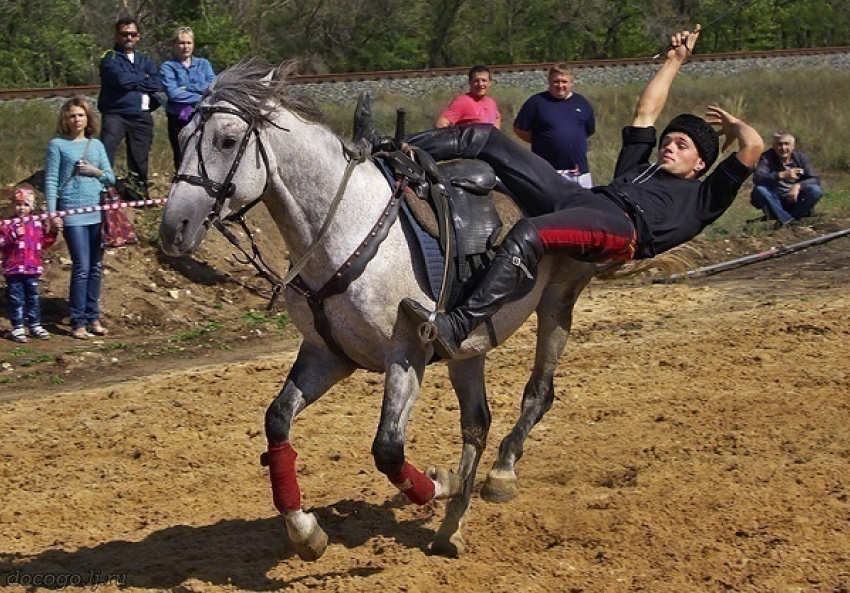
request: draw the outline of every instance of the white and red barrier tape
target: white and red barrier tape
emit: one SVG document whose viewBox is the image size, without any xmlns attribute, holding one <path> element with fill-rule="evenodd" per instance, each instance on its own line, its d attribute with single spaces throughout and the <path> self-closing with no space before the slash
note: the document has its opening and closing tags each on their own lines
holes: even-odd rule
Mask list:
<svg viewBox="0 0 850 593">
<path fill-rule="evenodd" d="M 63 217 L 71 215 L 128 207 L 139 207 L 162 204 L 166 202 L 168 198 L 152 198 L 148 199 L 124 202 L 115 202 L 104 205 L 91 206 L 48 213 L 47 212 L 39 214 L 13 218 L 0 221 L 0 224 L 17 224 L 30 221 L 38 221 L 56 217 Z"/>
</svg>

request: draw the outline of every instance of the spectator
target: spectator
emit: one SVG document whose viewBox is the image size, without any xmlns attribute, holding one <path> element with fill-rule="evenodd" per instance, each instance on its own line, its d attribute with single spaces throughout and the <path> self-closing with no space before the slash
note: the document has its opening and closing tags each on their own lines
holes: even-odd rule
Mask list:
<svg viewBox="0 0 850 593">
<path fill-rule="evenodd" d="M 57 229 L 52 226 L 47 231 L 39 220 L 29 220 L 24 222 L 11 222 L 7 224 L 0 224 L 0 250 L 2 250 L 2 265 L 7 287 L 8 314 L 12 325 L 11 337 L 14 342 L 26 343 L 25 323 L 28 328 L 31 336 L 40 339 L 50 339 L 50 334 L 41 326 L 41 310 L 39 292 L 39 278 L 43 272 L 42 249 L 50 246 L 56 241 Z M 11 191 L 11 198 L 14 204 L 16 217 L 23 218 L 31 214 L 35 206 L 35 195 L 32 189 L 22 187 Z"/>
<path fill-rule="evenodd" d="M 135 49 L 140 39 L 140 34 L 137 21 L 132 17 L 123 17 L 115 23 L 114 47 L 103 54 L 100 64 L 101 87 L 97 105 L 102 117 L 102 141 L 109 159 L 110 165 L 114 167 L 116 151 L 122 140 L 126 140 L 127 162 L 132 181 L 141 193 L 147 194 L 148 184 L 148 166 L 149 154 L 153 139 L 154 124 L 151 112 L 161 105 L 156 93 L 161 89 L 159 71 L 154 61 Z"/>
<path fill-rule="evenodd" d="M 468 76 L 469 92 L 454 99 L 446 110 L 442 112 L 436 121 L 435 127 L 440 128 L 452 125 L 462 125 L 472 123 L 488 123 L 500 130 L 502 122 L 501 116 L 496 103 L 491 97 L 487 96 L 488 91 L 492 83 L 490 70 L 485 66 L 477 65 L 470 69 Z"/>
<path fill-rule="evenodd" d="M 548 71 L 548 90 L 532 96 L 523 104 L 514 122 L 513 131 L 522 140 L 530 143 L 532 152 L 548 161 L 562 176 L 588 189 L 593 185 L 587 158 L 588 138 L 595 133 L 595 114 L 589 101 L 581 95 L 572 91 L 574 80 L 572 73 L 565 64 L 555 64 Z"/>
<path fill-rule="evenodd" d="M 67 101 L 60 110 L 57 129 L 59 136 L 50 141 L 47 151 L 45 177 L 45 194 L 48 212 L 98 206 L 102 187 L 116 182 L 104 145 L 94 137 L 97 132 L 97 123 L 91 108 L 85 98 L 76 97 Z M 102 212 L 95 211 L 67 216 L 64 220 L 57 216 L 52 219 L 57 228 L 64 228 L 63 234 L 72 260 L 72 269 L 69 294 L 70 319 L 73 338 L 87 339 L 94 335 L 105 335 L 108 331 L 101 325 L 99 304 L 101 288 L 103 247 L 101 238 Z"/>
<path fill-rule="evenodd" d="M 174 57 L 163 63 L 160 69 L 160 77 L 167 96 L 166 113 L 167 114 L 169 139 L 173 152 L 175 172 L 179 169 L 182 153 L 178 139 L 180 130 L 187 125 L 191 118 L 194 109 L 200 102 L 203 96 L 215 77 L 211 64 L 208 60 L 193 56 L 195 44 L 193 30 L 189 27 L 178 27 L 174 33 L 173 38 Z"/>
<path fill-rule="evenodd" d="M 751 204 L 763 211 L 767 220 L 776 220 L 783 226 L 812 215 L 814 207 L 823 195 L 823 191 L 820 180 L 807 155 L 795 148 L 795 138 L 792 134 L 779 130 L 773 136 L 773 146 L 762 154 L 753 176 L 754 188 L 751 195 Z"/>
</svg>

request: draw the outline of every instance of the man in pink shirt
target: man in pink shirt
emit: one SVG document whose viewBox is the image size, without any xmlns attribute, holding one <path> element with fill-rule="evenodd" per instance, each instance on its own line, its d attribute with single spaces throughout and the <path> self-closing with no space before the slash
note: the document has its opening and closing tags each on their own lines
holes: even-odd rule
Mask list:
<svg viewBox="0 0 850 593">
<path fill-rule="evenodd" d="M 495 101 L 486 95 L 492 83 L 490 71 L 486 66 L 479 65 L 471 68 L 468 75 L 469 85 L 469 92 L 454 99 L 446 110 L 442 112 L 436 121 L 435 127 L 440 128 L 455 125 L 465 125 L 473 123 L 484 123 L 494 125 L 497 129 L 501 129 L 501 116 Z"/>
</svg>

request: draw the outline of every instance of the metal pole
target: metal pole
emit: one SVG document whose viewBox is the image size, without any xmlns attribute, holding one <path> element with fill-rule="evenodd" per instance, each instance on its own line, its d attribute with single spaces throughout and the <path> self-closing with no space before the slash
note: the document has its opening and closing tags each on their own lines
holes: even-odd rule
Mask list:
<svg viewBox="0 0 850 593">
<path fill-rule="evenodd" d="M 720 263 L 711 265 L 681 274 L 675 274 L 668 277 L 653 278 L 652 282 L 666 284 L 675 283 L 683 279 L 712 275 L 724 271 L 767 260 L 801 250 L 811 246 L 821 244 L 850 234 L 850 228 L 790 245 L 773 248 L 769 250 Z"/>
</svg>

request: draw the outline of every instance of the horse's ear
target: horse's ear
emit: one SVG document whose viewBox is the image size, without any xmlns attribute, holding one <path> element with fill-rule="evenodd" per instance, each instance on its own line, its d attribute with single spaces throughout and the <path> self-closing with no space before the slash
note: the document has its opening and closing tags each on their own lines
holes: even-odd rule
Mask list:
<svg viewBox="0 0 850 593">
<path fill-rule="evenodd" d="M 261 82 L 267 83 L 271 83 L 272 82 L 274 78 L 275 70 L 270 70 L 262 79 L 261 77 Z"/>
</svg>

